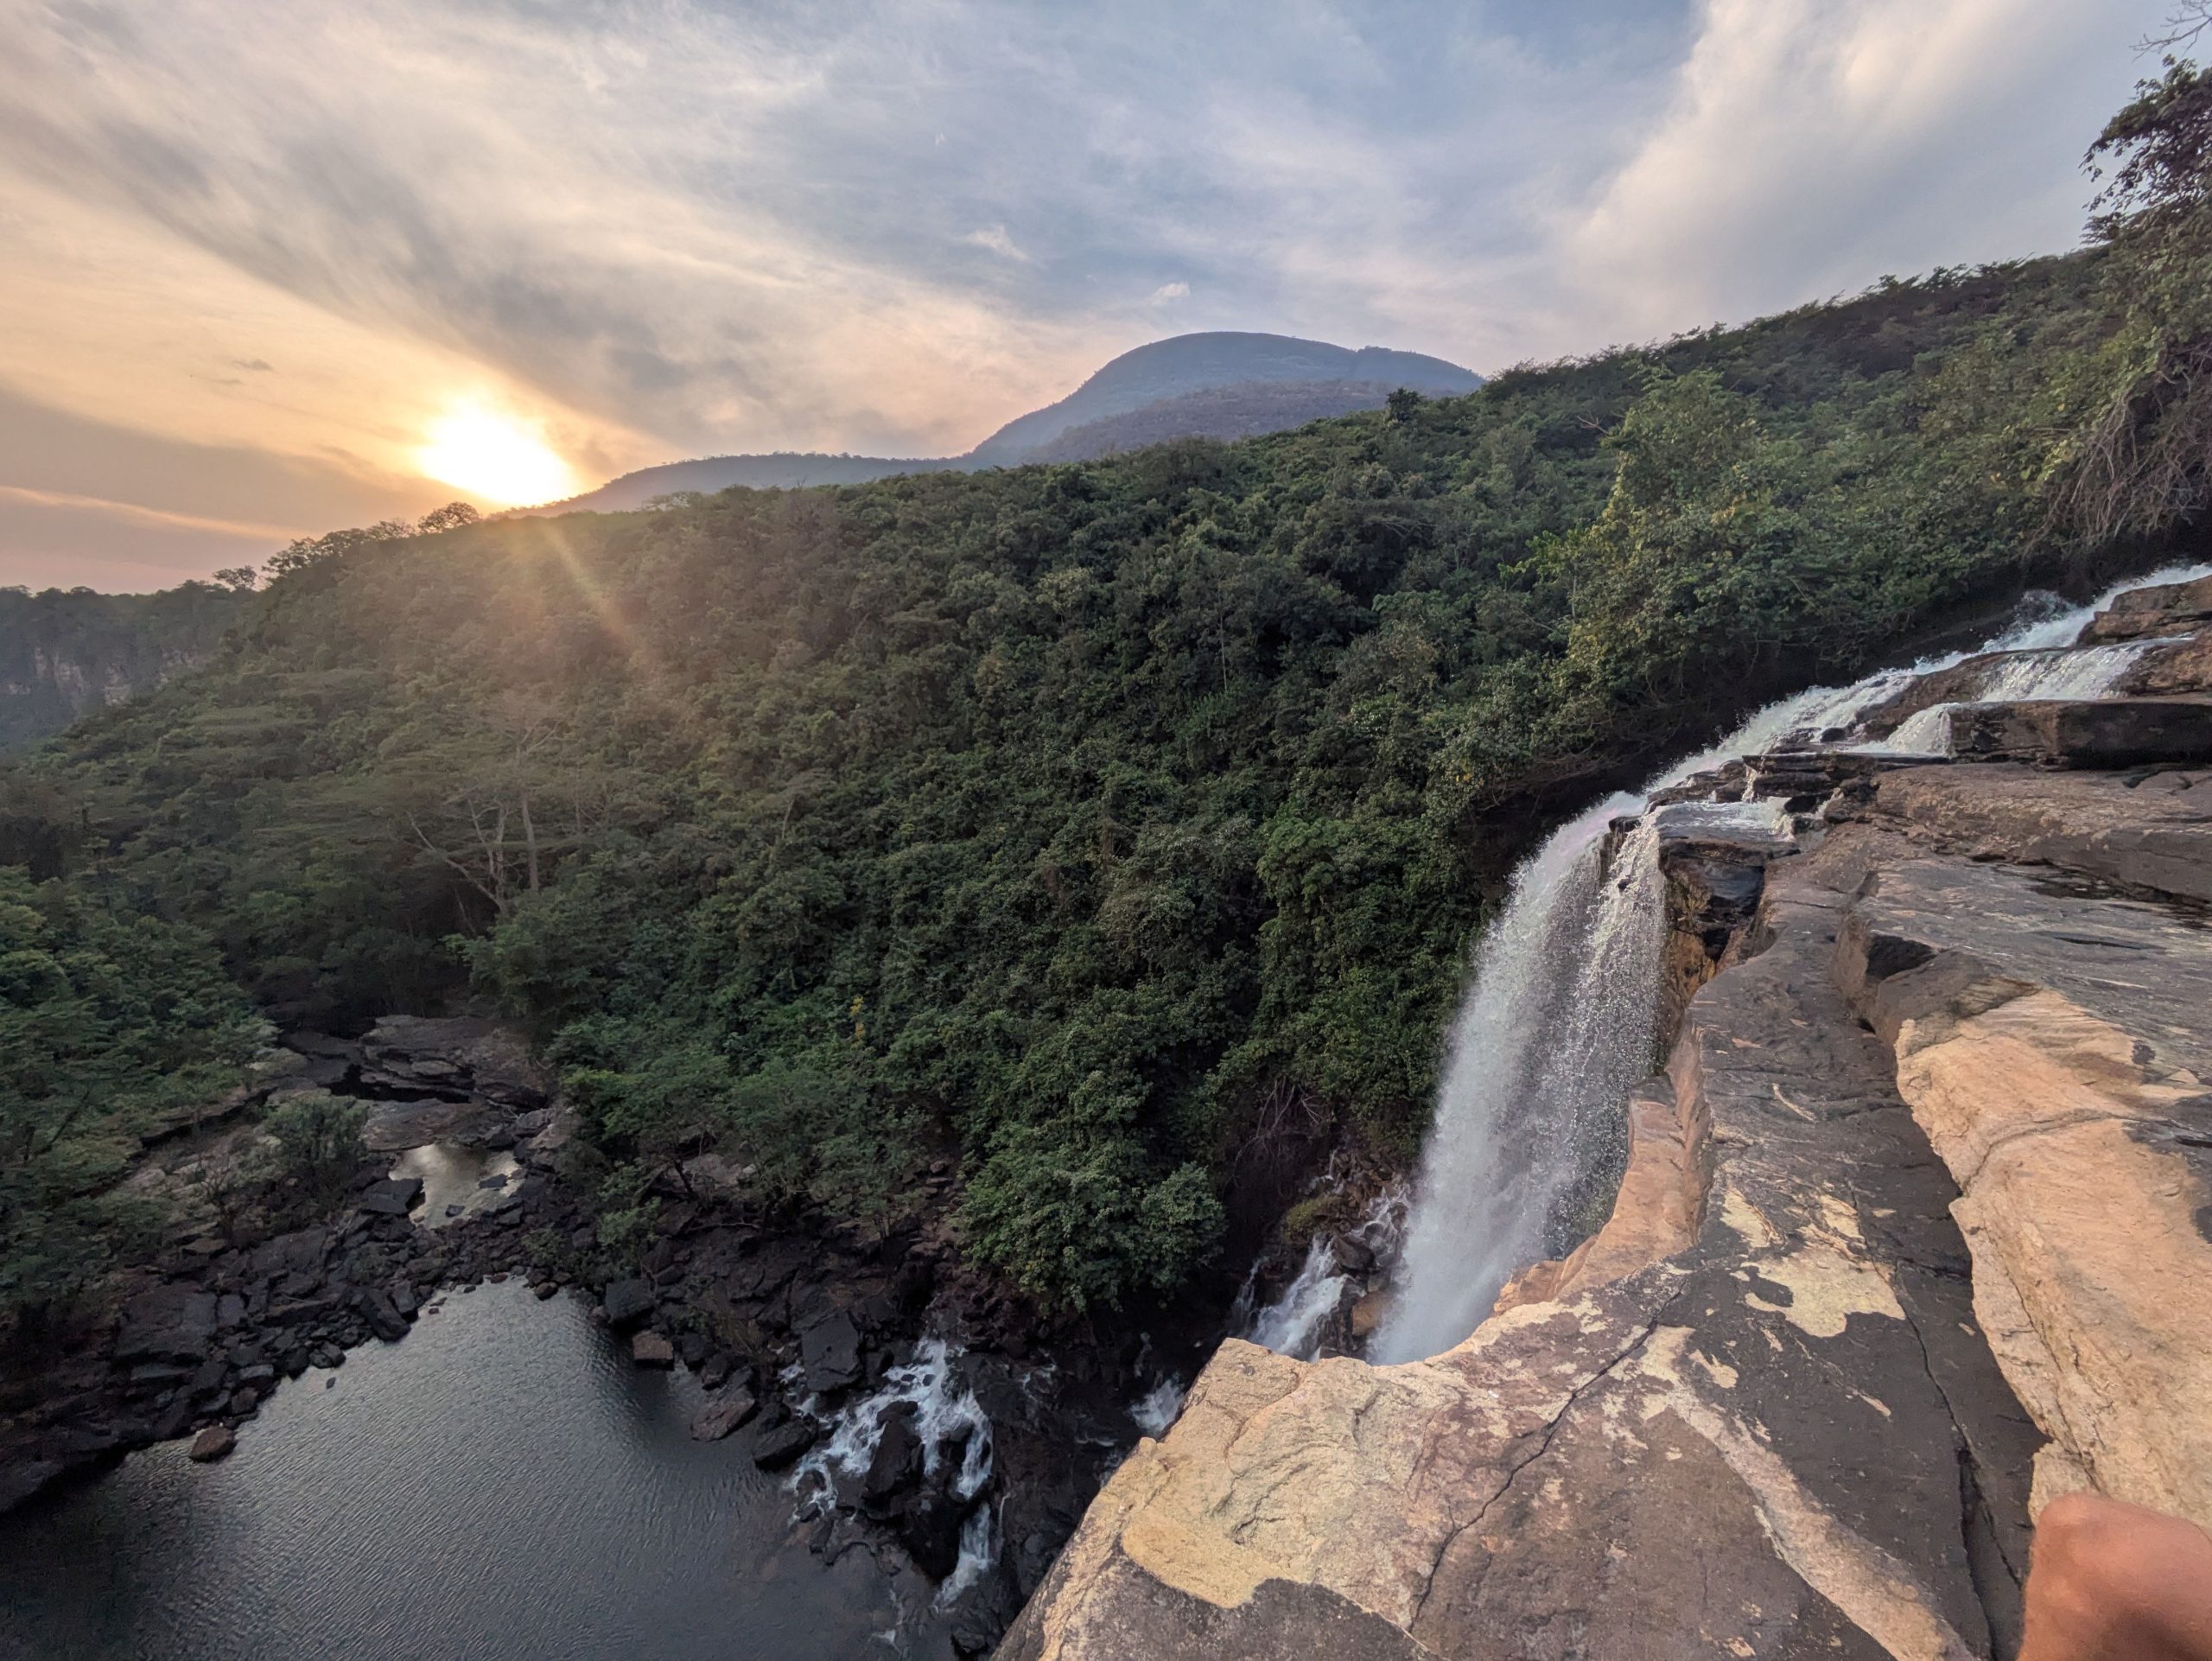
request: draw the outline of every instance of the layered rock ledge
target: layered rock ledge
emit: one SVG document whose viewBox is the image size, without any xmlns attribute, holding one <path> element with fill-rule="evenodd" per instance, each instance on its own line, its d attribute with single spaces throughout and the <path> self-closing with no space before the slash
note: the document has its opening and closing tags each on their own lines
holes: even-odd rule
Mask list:
<svg viewBox="0 0 2212 1661">
<path fill-rule="evenodd" d="M 1672 796 L 1675 803 L 1770 801 L 1785 832 L 1729 834 L 1724 816 L 1661 832 L 1671 919 L 1663 977 L 1681 1012 L 1666 1067 L 1626 1103 L 1631 1153 L 1610 1221 L 1573 1254 L 1517 1276 L 1488 1321 L 1448 1353 L 1402 1366 L 1289 1359 L 1231 1340 L 1199 1378 L 1176 1425 L 1121 1467 L 1000 1651 L 1009 1658 L 1470 1657 L 1838 1657 L 1934 1661 L 2013 1652 L 2033 1513 L 2055 1493 L 2085 1486 L 2212 1524 L 2212 1094 L 2202 1083 L 2212 1063 L 2212 773 L 2201 766 L 2209 586 L 2124 595 L 2084 641 L 2157 640 L 2161 669 L 2139 696 L 1964 704 L 1948 710 L 1956 760 L 1817 748 L 1748 759 Z M 1975 659 L 1915 707 L 1939 708 L 2002 671 Z"/>
</svg>

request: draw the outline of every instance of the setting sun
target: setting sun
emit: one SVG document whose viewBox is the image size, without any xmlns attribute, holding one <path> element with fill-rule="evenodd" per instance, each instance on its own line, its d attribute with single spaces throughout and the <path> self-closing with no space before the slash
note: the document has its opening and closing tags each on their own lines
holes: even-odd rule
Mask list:
<svg viewBox="0 0 2212 1661">
<path fill-rule="evenodd" d="M 417 463 L 427 476 L 503 506 L 537 505 L 575 493 L 575 478 L 567 463 L 521 423 L 476 405 L 448 412 L 430 427 L 428 442 L 416 452 Z"/>
</svg>

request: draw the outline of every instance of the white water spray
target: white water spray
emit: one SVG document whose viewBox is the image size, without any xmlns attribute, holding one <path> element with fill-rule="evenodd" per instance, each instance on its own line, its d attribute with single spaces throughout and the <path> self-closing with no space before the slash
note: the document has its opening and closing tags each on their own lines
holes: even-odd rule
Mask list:
<svg viewBox="0 0 2212 1661">
<path fill-rule="evenodd" d="M 1338 1310 L 1356 1277 L 1341 1266 L 1335 1247 L 1335 1236 L 1325 1230 L 1313 1235 L 1299 1273 L 1277 1297 L 1264 1306 L 1254 1307 L 1257 1263 L 1232 1307 L 1230 1325 L 1240 1336 L 1278 1353 L 1303 1360 L 1314 1359 L 1326 1334 L 1327 1324 Z M 1364 1247 L 1377 1266 L 1386 1269 L 1398 1262 L 1410 1206 L 1404 1185 L 1394 1182 L 1377 1193 L 1363 1220 L 1344 1234 Z"/>
<path fill-rule="evenodd" d="M 914 1410 L 914 1430 L 922 1448 L 924 1483 L 936 1480 L 950 1447 L 961 1448 L 960 1465 L 949 1484 L 953 1496 L 963 1502 L 975 1499 L 991 1474 L 993 1457 L 991 1424 L 973 1391 L 957 1383 L 954 1364 L 962 1352 L 938 1337 L 921 1340 L 910 1362 L 888 1369 L 880 1389 L 838 1414 L 830 1436 L 799 1461 L 786 1486 L 799 1496 L 801 1516 L 815 1515 L 833 1501 L 839 1477 L 855 1480 L 867 1473 L 893 1412 L 907 1405 Z M 957 1562 L 951 1575 L 939 1586 L 933 1604 L 940 1610 L 948 1607 L 995 1561 L 999 1547 L 995 1509 L 986 1504 L 976 1508 L 963 1523 Z M 801 1412 L 812 1412 L 814 1403 L 800 1403 Z"/>
<path fill-rule="evenodd" d="M 1561 1206 L 1624 1137 L 1623 1102 L 1655 1060 L 1664 922 L 1656 833 L 1647 821 L 1605 854 L 1606 830 L 1616 818 L 1643 812 L 1650 793 L 1741 756 L 1764 754 L 1793 737 L 1817 741 L 1847 733 L 1864 711 L 1916 678 L 1986 652 L 2036 652 L 2036 666 L 2018 671 L 2024 687 L 2069 686 L 2077 672 L 2092 692 L 2009 691 L 2005 696 L 2093 696 L 2119 677 L 2133 653 L 2113 666 L 2107 654 L 2037 651 L 2070 646 L 2088 618 L 2120 591 L 2212 575 L 2210 566 L 2163 570 L 2116 584 L 2088 607 L 2068 608 L 2050 595 L 2029 595 L 2011 625 L 1981 646 L 1872 674 L 1847 688 L 1816 688 L 1765 707 L 1713 748 L 1669 767 L 1638 793 L 1617 793 L 1560 829 L 1513 874 L 1507 905 L 1478 940 L 1468 991 L 1452 1026 L 1433 1123 L 1426 1145 L 1394 1305 L 1370 1349 L 1376 1361 L 1404 1362 L 1438 1353 L 1464 1339 L 1487 1314 L 1505 1278 L 1560 1245 Z M 2087 656 L 2098 662 L 2080 671 L 2067 660 Z"/>
<path fill-rule="evenodd" d="M 2082 649 L 2047 648 L 2023 650 L 1999 658 L 1980 674 L 1970 690 L 1970 701 L 1988 703 L 2093 699 L 2107 694 L 2146 652 L 2171 643 L 2164 639 L 2110 644 Z M 1901 723 L 1888 737 L 1863 748 L 1905 754 L 1940 754 L 1950 753 L 1949 717 L 1960 703 L 1948 701 L 1920 710 Z"/>
</svg>

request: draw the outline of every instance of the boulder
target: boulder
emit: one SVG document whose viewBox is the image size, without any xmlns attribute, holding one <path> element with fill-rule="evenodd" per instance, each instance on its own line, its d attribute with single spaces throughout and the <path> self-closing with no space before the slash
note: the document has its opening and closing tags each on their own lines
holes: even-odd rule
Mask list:
<svg viewBox="0 0 2212 1661">
<path fill-rule="evenodd" d="M 723 1391 L 701 1410 L 690 1424 L 690 1436 L 696 1441 L 718 1441 L 727 1436 L 749 1421 L 758 1410 L 758 1400 L 750 1391 L 740 1386 Z"/>
<path fill-rule="evenodd" d="M 755 1440 L 753 1453 L 753 1462 L 762 1470 L 777 1471 L 791 1465 L 815 1446 L 820 1434 L 810 1420 L 795 1418 L 762 1432 Z"/>
<path fill-rule="evenodd" d="M 953 1493 L 934 1487 L 918 1494 L 899 1511 L 894 1527 L 895 1535 L 922 1573 L 940 1582 L 951 1576 L 958 1562 L 962 1526 L 967 1507 Z"/>
<path fill-rule="evenodd" d="M 218 1327 L 218 1300 L 214 1295 L 188 1286 L 174 1285 L 156 1288 L 126 1301 L 113 1353 L 118 1361 L 162 1360 L 197 1364 L 209 1354 Z"/>
<path fill-rule="evenodd" d="M 2095 614 L 2080 634 L 2079 644 L 2087 645 L 2150 638 L 2183 632 L 2212 622 L 2212 578 L 2200 578 L 2190 582 L 2141 588 L 2118 594 L 2106 609 Z"/>
<path fill-rule="evenodd" d="M 389 1295 L 380 1290 L 371 1289 L 356 1294 L 355 1302 L 372 1331 L 378 1339 L 390 1342 L 405 1337 L 410 1324 L 397 1311 Z"/>
<path fill-rule="evenodd" d="M 404 1219 L 422 1198 L 423 1187 L 421 1178 L 410 1176 L 383 1178 L 363 1190 L 356 1202 L 356 1210 L 372 1215 Z"/>
<path fill-rule="evenodd" d="M 648 1318 L 654 1308 L 653 1288 L 649 1281 L 638 1276 L 613 1282 L 607 1288 L 602 1301 L 609 1325 L 620 1332 Z"/>
<path fill-rule="evenodd" d="M 858 1327 L 849 1313 L 839 1310 L 816 1322 L 800 1333 L 801 1361 L 808 1388 L 819 1395 L 851 1386 L 862 1377 Z"/>
<path fill-rule="evenodd" d="M 210 1425 L 198 1433 L 188 1450 L 188 1458 L 198 1462 L 211 1462 L 224 1458 L 233 1450 L 236 1441 L 235 1434 L 230 1428 L 221 1425 Z"/>
<path fill-rule="evenodd" d="M 911 1403 L 897 1403 L 884 1413 L 876 1445 L 859 1490 L 861 1508 L 873 1516 L 887 1515 L 896 1497 L 919 1480 L 923 1464 L 923 1446 L 916 1424 L 916 1410 Z"/>
<path fill-rule="evenodd" d="M 635 1365 L 645 1367 L 664 1368 L 672 1367 L 676 1359 L 673 1346 L 664 1335 L 653 1331 L 641 1331 L 633 1335 L 631 1341 L 631 1357 Z"/>
</svg>

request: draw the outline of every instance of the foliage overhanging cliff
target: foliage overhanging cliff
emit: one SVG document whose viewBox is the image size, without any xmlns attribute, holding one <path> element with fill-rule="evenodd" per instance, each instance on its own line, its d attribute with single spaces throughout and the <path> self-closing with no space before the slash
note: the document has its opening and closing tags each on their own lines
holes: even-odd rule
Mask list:
<svg viewBox="0 0 2212 1661">
<path fill-rule="evenodd" d="M 1854 671 L 1956 609 L 2171 532 L 2193 512 L 2202 473 L 2142 474 L 2190 402 L 2204 266 L 2129 240 L 2135 217 L 2093 254 L 1900 283 L 1748 327 L 1504 376 L 1467 398 L 1417 401 L 1236 446 L 1176 443 L 1106 461 L 797 492 L 736 492 L 653 513 L 496 522 L 404 540 L 340 544 L 275 582 L 205 672 L 81 724 L 34 765 L 91 832 L 76 880 L 211 932 L 236 975 L 272 1009 L 308 1019 L 428 1002 L 473 976 L 547 1037 L 586 1116 L 579 1174 L 599 1181 L 617 1234 L 658 1171 L 717 1143 L 763 1187 L 862 1217 L 899 1211 L 918 1164 L 957 1154 L 969 1249 L 1042 1297 L 1084 1306 L 1173 1284 L 1210 1250 L 1238 1192 L 1267 1186 L 1268 1159 L 1340 1123 L 1399 1151 L 1421 1135 L 1440 1032 L 1484 895 L 1538 814 L 1605 779 L 1642 771 L 1770 695 Z"/>
</svg>

